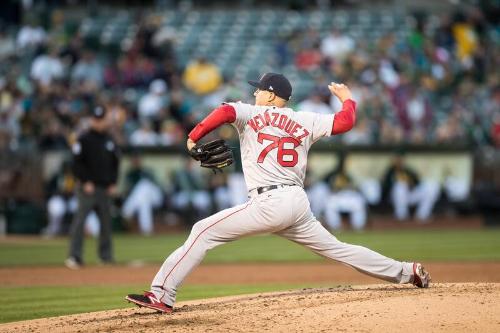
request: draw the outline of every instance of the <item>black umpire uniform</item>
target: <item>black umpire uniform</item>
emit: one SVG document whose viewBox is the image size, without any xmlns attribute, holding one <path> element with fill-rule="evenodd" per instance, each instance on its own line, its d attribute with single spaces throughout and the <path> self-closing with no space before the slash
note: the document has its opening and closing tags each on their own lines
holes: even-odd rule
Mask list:
<svg viewBox="0 0 500 333">
<path fill-rule="evenodd" d="M 110 211 L 112 197 L 117 179 L 119 163 L 119 153 L 116 145 L 107 131 L 108 126 L 104 107 L 98 106 L 93 110 L 90 129 L 79 137 L 77 142 L 72 146 L 74 174 L 80 183 L 77 194 L 78 200 L 78 209 L 71 227 L 71 239 L 69 256 L 65 263 L 70 268 L 77 268 L 83 263 L 82 256 L 82 250 L 84 234 L 84 226 L 86 218 L 94 208 L 100 222 L 100 231 L 98 249 L 99 258 L 104 263 L 113 263 L 112 242 L 111 236 L 112 228 Z"/>
</svg>

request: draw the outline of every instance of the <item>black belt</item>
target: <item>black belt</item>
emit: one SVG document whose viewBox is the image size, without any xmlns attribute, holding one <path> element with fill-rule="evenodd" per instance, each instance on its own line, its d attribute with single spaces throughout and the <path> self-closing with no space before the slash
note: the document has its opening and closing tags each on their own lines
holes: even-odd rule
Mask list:
<svg viewBox="0 0 500 333">
<path fill-rule="evenodd" d="M 279 185 L 274 185 L 263 187 L 258 187 L 257 189 L 257 193 L 260 194 L 261 194 L 268 191 L 280 188 L 281 187 L 290 186 L 292 185 L 286 185 L 283 184 Z"/>
</svg>

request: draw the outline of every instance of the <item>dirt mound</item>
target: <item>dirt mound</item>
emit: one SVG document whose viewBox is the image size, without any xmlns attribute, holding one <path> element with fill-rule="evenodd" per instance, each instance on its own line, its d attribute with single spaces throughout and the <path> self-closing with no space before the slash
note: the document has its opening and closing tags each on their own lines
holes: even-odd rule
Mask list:
<svg viewBox="0 0 500 333">
<path fill-rule="evenodd" d="M 338 331 L 363 332 L 412 331 L 441 332 L 500 332 L 500 283 L 451 283 L 449 284 L 434 284 L 430 289 L 418 289 L 411 286 L 389 285 L 377 285 L 320 289 L 305 289 L 285 292 L 220 298 L 179 303 L 174 314 L 170 315 L 157 314 L 147 309 L 131 307 L 126 309 L 90 313 L 20 322 L 0 325 L 1 332 L 207 332 L 327 332 Z"/>
</svg>

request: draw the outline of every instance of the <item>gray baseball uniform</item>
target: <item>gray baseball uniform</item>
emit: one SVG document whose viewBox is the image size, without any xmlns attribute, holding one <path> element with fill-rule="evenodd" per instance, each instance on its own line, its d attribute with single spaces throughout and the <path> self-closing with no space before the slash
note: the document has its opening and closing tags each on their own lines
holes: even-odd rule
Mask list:
<svg viewBox="0 0 500 333">
<path fill-rule="evenodd" d="M 307 163 L 307 154 L 312 144 L 321 138 L 331 135 L 334 116 L 305 112 L 294 112 L 293 109 L 250 105 L 241 103 L 229 103 L 235 108 L 236 120 L 232 123 L 239 133 L 243 169 L 250 199 L 244 204 L 224 210 L 198 222 L 194 225 L 186 242 L 167 258 L 153 280 L 151 289 L 157 298 L 168 305 L 174 305 L 177 289 L 185 278 L 202 260 L 209 249 L 245 236 L 266 233 L 274 233 L 305 246 L 320 255 L 346 264 L 364 273 L 387 281 L 399 283 L 410 283 L 413 275 L 413 264 L 393 260 L 364 247 L 341 242 L 322 226 L 313 215 L 303 185 Z M 259 192 L 258 188 L 266 187 L 274 185 L 278 188 Z"/>
</svg>

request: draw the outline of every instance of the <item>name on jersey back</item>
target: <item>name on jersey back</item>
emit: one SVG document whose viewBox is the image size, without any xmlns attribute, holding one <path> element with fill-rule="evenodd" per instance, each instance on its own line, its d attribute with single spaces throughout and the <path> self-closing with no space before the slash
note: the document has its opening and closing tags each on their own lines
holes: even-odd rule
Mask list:
<svg viewBox="0 0 500 333">
<path fill-rule="evenodd" d="M 252 118 L 246 124 L 251 127 L 256 133 L 268 126 L 278 128 L 284 131 L 291 136 L 300 142 L 311 133 L 300 124 L 290 118 L 286 114 L 282 114 L 275 112 L 269 112 L 269 110 L 266 110 L 262 113 L 260 113 Z"/>
</svg>

